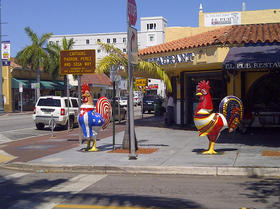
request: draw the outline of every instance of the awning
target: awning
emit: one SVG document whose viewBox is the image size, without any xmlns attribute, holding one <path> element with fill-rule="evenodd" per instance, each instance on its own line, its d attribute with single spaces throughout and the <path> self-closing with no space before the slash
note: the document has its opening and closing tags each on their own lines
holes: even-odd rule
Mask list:
<svg viewBox="0 0 280 209">
<path fill-rule="evenodd" d="M 64 82 L 62 81 L 45 81 L 41 80 L 40 83 L 40 89 L 57 90 L 63 90 Z M 19 83 L 21 82 L 23 86 L 23 88 L 27 89 L 31 89 L 31 83 L 36 83 L 36 80 L 22 79 L 12 78 L 12 88 L 19 88 Z"/>
<path fill-rule="evenodd" d="M 227 71 L 232 72 L 236 70 L 246 70 L 246 71 L 262 69 L 268 69 L 279 70 L 280 68 L 280 45 L 270 45 L 268 46 L 256 46 L 238 47 L 234 47 L 230 48 L 229 52 L 227 55 L 223 64 L 223 69 Z"/>
</svg>

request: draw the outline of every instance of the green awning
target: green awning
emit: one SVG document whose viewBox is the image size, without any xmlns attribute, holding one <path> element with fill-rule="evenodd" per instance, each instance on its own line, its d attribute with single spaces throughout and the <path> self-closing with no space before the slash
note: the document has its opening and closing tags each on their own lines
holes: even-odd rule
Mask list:
<svg viewBox="0 0 280 209">
<path fill-rule="evenodd" d="M 62 81 L 45 81 L 41 80 L 40 83 L 40 89 L 57 90 L 63 90 L 64 82 Z M 12 78 L 12 88 L 19 88 L 19 83 L 21 82 L 23 86 L 23 88 L 27 89 L 31 89 L 31 85 L 32 83 L 36 83 L 36 80 L 22 79 Z"/>
</svg>

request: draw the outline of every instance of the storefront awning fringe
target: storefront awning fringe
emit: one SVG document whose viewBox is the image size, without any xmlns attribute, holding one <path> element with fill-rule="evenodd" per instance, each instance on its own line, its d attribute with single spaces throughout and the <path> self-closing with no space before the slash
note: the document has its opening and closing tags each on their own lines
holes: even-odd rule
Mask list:
<svg viewBox="0 0 280 209">
<path fill-rule="evenodd" d="M 45 81 L 41 80 L 40 83 L 40 87 L 41 89 L 56 90 L 63 90 L 64 86 L 64 82 L 62 81 Z M 23 86 L 24 89 L 31 89 L 31 85 L 32 83 L 36 83 L 36 80 L 22 79 L 12 78 L 12 88 L 19 88 L 19 83 L 21 82 Z"/>
<path fill-rule="evenodd" d="M 262 69 L 273 70 L 279 70 L 280 68 L 280 45 L 271 45 L 267 46 L 256 46 L 238 47 L 234 47 L 230 48 L 229 52 L 227 55 L 223 64 L 223 70 L 225 70 L 229 72 L 233 72 L 237 70 L 250 71 L 258 70 Z"/>
</svg>

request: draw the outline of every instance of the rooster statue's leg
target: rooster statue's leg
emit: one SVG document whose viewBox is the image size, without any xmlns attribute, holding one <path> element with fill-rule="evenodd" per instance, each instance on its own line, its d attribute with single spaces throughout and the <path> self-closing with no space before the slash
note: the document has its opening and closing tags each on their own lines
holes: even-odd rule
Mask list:
<svg viewBox="0 0 280 209">
<path fill-rule="evenodd" d="M 92 147 L 87 151 L 91 152 L 95 152 L 98 151 L 98 148 L 96 148 L 96 142 L 97 134 L 98 134 L 96 130 L 92 130 L 93 134 L 92 139 L 93 143 Z"/>
<path fill-rule="evenodd" d="M 217 153 L 214 149 L 215 142 L 219 134 L 213 133 L 208 135 L 207 135 L 209 142 L 209 146 L 208 150 L 203 152 L 202 154 L 211 154 L 209 155 L 213 154 L 217 154 Z"/>
<path fill-rule="evenodd" d="M 94 138 L 93 143 L 92 147 L 87 151 L 90 152 L 94 152 L 98 151 L 98 148 L 96 148 L 96 141 Z"/>
<path fill-rule="evenodd" d="M 88 140 L 86 150 L 89 150 L 91 148 L 90 143 L 91 145 L 91 140 L 89 138 Z"/>
<path fill-rule="evenodd" d="M 217 153 L 214 149 L 215 142 L 213 142 L 209 140 L 209 149 L 206 151 L 202 152 L 202 154 L 217 154 Z"/>
</svg>

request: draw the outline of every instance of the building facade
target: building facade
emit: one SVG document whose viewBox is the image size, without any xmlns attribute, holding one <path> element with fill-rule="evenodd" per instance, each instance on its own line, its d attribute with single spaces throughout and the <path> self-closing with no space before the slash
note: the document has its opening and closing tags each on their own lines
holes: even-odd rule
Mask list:
<svg viewBox="0 0 280 209">
<path fill-rule="evenodd" d="M 145 60 L 158 63 L 169 75 L 171 79 L 173 91 L 173 96 L 176 102 L 175 108 L 176 112 L 175 119 L 177 124 L 184 126 L 193 126 L 193 113 L 199 100 L 195 97 L 196 86 L 200 80 L 210 80 L 212 99 L 213 99 L 214 111 L 218 112 L 219 102 L 227 95 L 235 95 L 242 99 L 245 107 L 245 115 L 252 117 L 257 114 L 260 118 L 262 126 L 280 126 L 280 95 L 278 90 L 280 87 L 279 81 L 280 77 L 280 34 L 280 23 L 267 23 L 265 24 L 252 24 L 227 26 L 206 32 L 176 40 L 156 46 L 150 47 L 139 51 L 139 55 Z"/>
</svg>

